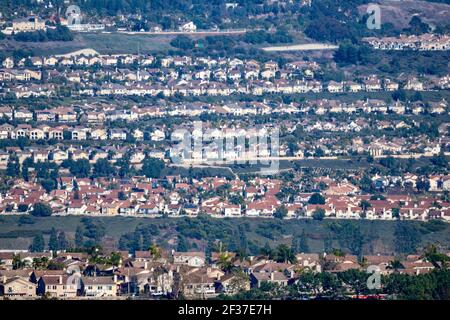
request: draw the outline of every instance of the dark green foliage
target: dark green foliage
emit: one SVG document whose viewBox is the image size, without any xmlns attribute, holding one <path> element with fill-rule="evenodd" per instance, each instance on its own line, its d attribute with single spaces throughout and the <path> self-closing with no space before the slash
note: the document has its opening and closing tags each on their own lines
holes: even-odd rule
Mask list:
<svg viewBox="0 0 450 320">
<path fill-rule="evenodd" d="M 75 247 L 78 248 L 82 248 L 84 243 L 84 234 L 82 228 L 79 226 L 78 226 L 75 233 Z"/>
<path fill-rule="evenodd" d="M 60 231 L 58 235 L 57 242 L 57 249 L 60 250 L 66 250 L 68 246 L 68 243 L 66 239 L 65 234 L 63 231 Z"/>
<path fill-rule="evenodd" d="M 314 220 L 316 220 L 320 221 L 324 219 L 325 217 L 325 210 L 321 208 L 317 208 L 314 212 L 312 216 Z"/>
<path fill-rule="evenodd" d="M 274 217 L 278 219 L 282 219 L 286 217 L 288 212 L 285 206 L 283 205 L 279 207 L 275 210 Z"/>
<path fill-rule="evenodd" d="M 18 33 L 13 36 L 14 40 L 24 42 L 34 42 L 57 41 L 73 41 L 73 36 L 69 29 L 65 26 L 57 25 L 55 29 L 48 28 L 46 31 L 40 31 L 42 30 L 31 32 L 22 32 Z"/>
<path fill-rule="evenodd" d="M 58 242 L 57 233 L 55 228 L 52 228 L 49 240 L 48 246 L 49 250 L 54 251 L 58 250 Z"/>
<path fill-rule="evenodd" d="M 61 165 L 62 167 L 67 168 L 68 168 L 72 175 L 76 176 L 78 178 L 85 178 L 89 177 L 91 170 L 91 166 L 88 160 L 86 159 L 75 160 L 65 160 Z"/>
<path fill-rule="evenodd" d="M 325 204 L 325 199 L 322 195 L 318 193 L 314 193 L 310 198 L 308 201 L 309 204 L 313 204 L 314 205 L 318 204 L 322 205 Z"/>
<path fill-rule="evenodd" d="M 163 161 L 159 159 L 148 157 L 146 157 L 143 162 L 143 165 L 141 170 L 143 175 L 150 178 L 159 178 L 161 174 L 161 172 L 164 168 L 165 166 Z"/>
<path fill-rule="evenodd" d="M 192 49 L 194 46 L 194 42 L 188 37 L 184 35 L 178 35 L 180 36 L 176 36 L 170 43 L 173 47 L 184 50 Z"/>
<path fill-rule="evenodd" d="M 111 165 L 107 159 L 98 159 L 96 163 L 94 164 L 93 169 L 93 176 L 96 177 L 106 177 L 114 174 L 115 170 L 113 166 Z"/>
<path fill-rule="evenodd" d="M 6 174 L 11 177 L 16 178 L 20 176 L 20 165 L 18 157 L 14 155 L 11 155 L 8 160 L 7 165 Z"/>
<path fill-rule="evenodd" d="M 362 254 L 363 247 L 364 241 L 364 237 L 359 226 L 351 221 L 345 221 L 343 222 L 335 222 L 330 224 L 330 228 L 334 233 L 339 242 L 340 246 L 349 250 L 351 254 L 358 255 L 358 256 Z"/>
<path fill-rule="evenodd" d="M 33 209 L 30 214 L 36 217 L 46 217 L 51 216 L 52 212 L 52 211 L 51 207 L 47 204 L 40 202 L 33 205 Z"/>
<path fill-rule="evenodd" d="M 95 219 L 89 218 L 84 218 L 83 217 L 82 222 L 84 226 L 84 231 L 83 235 L 91 240 L 96 244 L 99 244 L 101 240 L 105 235 L 105 228 L 101 221 Z"/>
<path fill-rule="evenodd" d="M 416 225 L 411 223 L 407 221 L 397 221 L 394 234 L 395 239 L 394 240 L 395 251 L 399 254 L 411 254 L 416 253 L 417 248 L 421 241 L 421 234 L 419 230 Z"/>
<path fill-rule="evenodd" d="M 44 251 L 45 243 L 44 239 L 41 233 L 40 235 L 36 235 L 33 239 L 33 241 L 29 248 L 30 251 L 33 252 L 40 252 Z"/>
</svg>

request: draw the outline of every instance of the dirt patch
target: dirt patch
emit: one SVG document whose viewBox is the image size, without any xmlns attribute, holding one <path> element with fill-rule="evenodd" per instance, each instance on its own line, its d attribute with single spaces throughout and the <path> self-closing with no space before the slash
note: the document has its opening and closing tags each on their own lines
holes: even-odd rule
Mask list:
<svg viewBox="0 0 450 320">
<path fill-rule="evenodd" d="M 303 44 L 284 46 L 266 47 L 262 49 L 265 51 L 271 52 L 294 51 L 305 51 L 326 50 L 334 50 L 338 48 L 337 46 L 333 45 L 317 43 L 310 43 L 308 44 Z"/>
</svg>

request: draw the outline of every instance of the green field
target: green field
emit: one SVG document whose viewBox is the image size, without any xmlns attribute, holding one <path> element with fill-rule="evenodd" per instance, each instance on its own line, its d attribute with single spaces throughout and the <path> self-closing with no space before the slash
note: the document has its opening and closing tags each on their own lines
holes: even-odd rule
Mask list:
<svg viewBox="0 0 450 320">
<path fill-rule="evenodd" d="M 175 246 L 178 234 L 182 233 L 191 244 L 192 249 L 205 249 L 207 241 L 221 240 L 226 247 L 236 241 L 245 241 L 250 252 L 255 252 L 267 242 L 273 247 L 281 243 L 291 244 L 292 236 L 301 234 L 304 229 L 307 235 L 311 252 L 322 252 L 324 248 L 324 240 L 330 232 L 329 224 L 336 222 L 343 224 L 343 220 L 326 220 L 322 221 L 306 220 L 280 220 L 257 218 L 248 218 L 222 219 L 202 217 L 196 218 L 144 218 L 122 217 L 99 217 L 90 219 L 96 223 L 101 224 L 104 228 L 106 235 L 102 240 L 102 245 L 117 250 L 119 238 L 124 234 L 133 232 L 136 228 L 146 228 L 153 226 L 159 232 L 151 240 L 167 248 L 171 248 Z M 18 216 L 2 216 L 0 222 L 0 249 L 27 249 L 34 235 L 42 233 L 47 242 L 52 227 L 65 232 L 69 241 L 73 241 L 77 226 L 83 226 L 82 217 L 71 216 L 59 217 L 33 218 L 33 223 L 20 225 Z M 364 254 L 389 254 L 394 252 L 393 240 L 396 222 L 382 221 L 353 221 L 359 227 L 364 237 Z M 438 242 L 447 246 L 450 242 L 450 227 L 446 224 L 443 230 L 421 233 L 421 246 Z M 340 242 L 335 238 L 333 242 L 333 248 L 341 248 Z M 422 229 L 423 224 L 419 222 L 414 222 L 415 225 Z"/>
</svg>

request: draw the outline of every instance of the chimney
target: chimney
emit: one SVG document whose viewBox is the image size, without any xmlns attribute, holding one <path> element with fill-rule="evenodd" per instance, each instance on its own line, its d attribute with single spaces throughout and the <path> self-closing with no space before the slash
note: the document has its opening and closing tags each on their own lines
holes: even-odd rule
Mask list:
<svg viewBox="0 0 450 320">
<path fill-rule="evenodd" d="M 117 276 L 115 273 L 113 277 L 114 283 L 117 283 L 118 279 L 117 280 Z"/>
<path fill-rule="evenodd" d="M 147 270 L 148 268 L 148 262 L 145 262 L 144 265 L 144 270 Z"/>
<path fill-rule="evenodd" d="M 271 281 L 274 281 L 274 272 L 272 272 L 271 271 L 270 276 Z"/>
<path fill-rule="evenodd" d="M 59 275 L 59 284 L 63 284 L 63 282 L 62 275 Z"/>
</svg>

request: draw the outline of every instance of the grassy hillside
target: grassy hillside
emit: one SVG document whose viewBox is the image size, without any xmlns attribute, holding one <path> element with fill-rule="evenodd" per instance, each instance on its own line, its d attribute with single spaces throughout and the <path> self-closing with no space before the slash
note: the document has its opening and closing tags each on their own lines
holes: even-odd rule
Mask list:
<svg viewBox="0 0 450 320">
<path fill-rule="evenodd" d="M 191 249 L 204 250 L 207 244 L 220 239 L 228 248 L 240 247 L 244 242 L 250 252 L 255 252 L 267 242 L 273 247 L 281 243 L 291 244 L 293 235 L 300 235 L 305 229 L 311 252 L 321 252 L 324 248 L 324 240 L 330 235 L 334 238 L 332 248 L 341 248 L 341 242 L 331 230 L 330 225 L 334 223 L 345 224 L 343 220 L 327 220 L 323 221 L 305 220 L 295 220 L 253 219 L 246 218 L 234 219 L 213 219 L 208 217 L 188 218 L 156 218 L 108 217 L 89 218 L 92 223 L 101 226 L 106 235 L 102 240 L 104 246 L 118 249 L 120 236 L 127 234 L 132 238 L 135 230 L 151 230 L 151 240 L 168 248 L 176 246 L 177 239 L 180 234 L 188 240 Z M 23 224 L 18 216 L 5 216 L 0 218 L 0 249 L 27 249 L 34 235 L 43 233 L 47 242 L 50 231 L 53 226 L 60 231 L 64 231 L 68 239 L 73 242 L 75 230 L 79 225 L 86 230 L 86 225 L 80 216 L 35 218 Z M 364 254 L 375 253 L 385 254 L 394 252 L 394 235 L 396 222 L 380 221 L 353 221 L 352 224 L 359 228 L 364 239 Z M 431 242 L 439 242 L 444 245 L 450 243 L 450 227 L 446 224 L 435 230 L 420 222 L 411 223 L 420 230 L 420 243 L 419 247 Z"/>
</svg>

